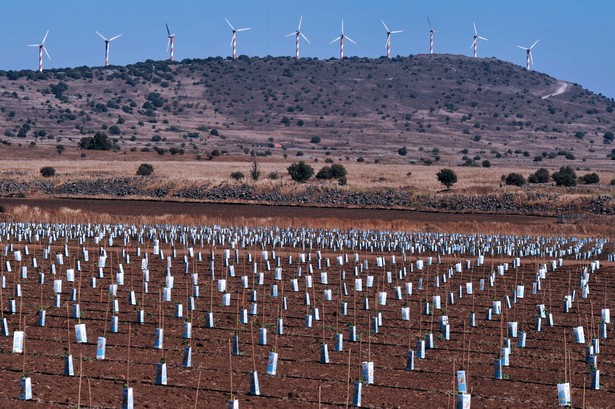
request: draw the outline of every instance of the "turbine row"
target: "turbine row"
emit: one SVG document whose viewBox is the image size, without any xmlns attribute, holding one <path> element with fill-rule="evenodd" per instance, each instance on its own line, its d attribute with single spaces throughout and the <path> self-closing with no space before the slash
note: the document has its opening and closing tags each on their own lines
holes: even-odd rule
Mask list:
<svg viewBox="0 0 615 409">
<path fill-rule="evenodd" d="M 300 41 L 302 37 L 309 45 L 311 43 L 301 30 L 302 20 L 302 15 L 296 30 L 284 36 L 287 37 L 295 36 L 295 58 L 300 59 Z M 344 21 L 342 18 L 341 25 L 341 31 L 340 35 L 333 39 L 329 44 L 339 41 L 339 56 L 340 60 L 344 60 L 344 44 L 346 39 L 354 44 L 358 44 L 344 32 Z M 235 28 L 227 18 L 224 19 L 232 31 L 232 36 L 230 44 L 233 59 L 237 59 L 237 33 L 250 30 L 252 28 Z M 50 61 L 51 58 L 45 46 L 45 42 L 49 33 L 48 29 L 40 44 L 31 44 L 27 46 L 39 47 L 39 71 L 43 72 L 43 50 Z M 401 30 L 390 30 L 384 21 L 380 20 L 386 31 L 386 41 L 385 45 L 387 58 L 391 59 L 391 35 L 404 32 Z M 175 34 L 171 34 L 168 24 L 165 23 L 168 38 L 167 49 L 169 53 L 169 60 L 174 62 Z M 473 57 L 478 57 L 478 46 L 479 40 L 488 41 L 488 39 L 478 34 L 478 31 L 475 23 L 473 23 L 474 33 L 473 40 L 470 47 L 473 51 Z M 122 33 L 108 39 L 96 30 L 95 32 L 104 40 L 105 46 L 105 66 L 109 66 L 109 56 L 110 42 L 122 36 Z M 526 51 L 526 69 L 529 71 L 533 62 L 532 50 L 539 40 L 537 40 L 529 47 L 516 46 Z M 434 55 L 434 33 L 437 31 L 433 29 L 429 16 L 427 18 L 429 29 L 429 53 Z"/>
</svg>

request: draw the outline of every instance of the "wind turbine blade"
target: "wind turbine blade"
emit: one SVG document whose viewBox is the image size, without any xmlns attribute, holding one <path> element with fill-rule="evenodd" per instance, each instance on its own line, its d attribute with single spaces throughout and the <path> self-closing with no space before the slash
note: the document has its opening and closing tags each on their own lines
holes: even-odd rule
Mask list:
<svg viewBox="0 0 615 409">
<path fill-rule="evenodd" d="M 473 48 L 474 45 L 476 40 L 473 40 L 470 46 L 470 48 Z"/>
<path fill-rule="evenodd" d="M 432 27 L 429 17 L 427 16 L 428 23 L 430 28 L 431 31 L 432 29 Z"/>
<path fill-rule="evenodd" d="M 341 23 L 341 32 L 343 35 L 344 31 L 344 22 L 342 18 Z"/>
<path fill-rule="evenodd" d="M 302 33 L 300 33 L 300 36 L 304 38 L 306 42 L 307 41 L 310 45 L 311 43 L 306 36 Z"/>
<path fill-rule="evenodd" d="M 357 44 L 356 42 L 346 35 L 345 34 L 345 39 L 349 40 L 350 41 L 355 44 Z"/>
<path fill-rule="evenodd" d="M 519 46 L 521 45 L 517 45 L 518 48 L 525 50 L 527 50 L 527 48 L 525 47 Z"/>
<path fill-rule="evenodd" d="M 171 35 L 170 32 L 169 28 L 167 23 L 165 23 L 166 29 L 169 37 Z"/>
<path fill-rule="evenodd" d="M 51 59 L 51 58 L 46 48 L 46 47 L 43 46 L 43 49 L 45 53 L 49 59 L 50 61 Z"/>
<path fill-rule="evenodd" d="M 233 45 L 233 40 L 236 38 L 233 36 L 229 45 L 229 47 L 232 47 Z"/>
<path fill-rule="evenodd" d="M 96 32 L 103 40 L 108 41 L 107 38 L 106 38 L 101 34 L 97 31 Z"/>
<path fill-rule="evenodd" d="M 483 40 L 488 41 L 488 39 L 484 37 L 480 36 L 478 36 L 478 38 Z"/>
<path fill-rule="evenodd" d="M 112 41 L 122 36 L 122 34 L 120 34 L 118 35 L 113 37 L 108 40 L 111 41 Z"/>
<path fill-rule="evenodd" d="M 233 26 L 225 16 L 225 19 L 230 28 L 235 31 L 235 28 Z"/>
<path fill-rule="evenodd" d="M 404 31 L 402 30 L 395 30 L 397 31 L 393 31 L 389 32 L 392 34 L 401 33 Z"/>
<path fill-rule="evenodd" d="M 26 46 L 33 47 L 38 47 L 41 45 L 39 44 L 31 44 Z"/>
<path fill-rule="evenodd" d="M 330 42 L 329 44 L 332 44 L 337 41 L 342 37 L 340 36 L 337 37 Z"/>
<path fill-rule="evenodd" d="M 540 40 L 536 40 L 532 45 L 530 48 L 531 50 L 539 41 Z"/>
<path fill-rule="evenodd" d="M 288 37 L 297 35 L 298 32 L 293 32 L 291 33 L 290 33 L 284 36 L 284 37 Z"/>
<path fill-rule="evenodd" d="M 242 29 L 237 29 L 236 32 L 239 32 L 251 30 L 251 28 L 240 28 Z"/>
<path fill-rule="evenodd" d="M 477 29 L 475 24 L 473 21 L 474 31 L 476 36 L 478 36 Z"/>
<path fill-rule="evenodd" d="M 534 65 L 533 56 L 531 52 L 531 51 L 530 49 L 529 53 L 531 64 Z"/>
<path fill-rule="evenodd" d="M 43 39 L 42 44 L 44 44 L 48 35 L 49 31 L 48 29 Z"/>
<path fill-rule="evenodd" d="M 299 22 L 297 31 L 299 32 L 301 27 L 302 21 L 302 16 L 300 16 L 300 20 Z"/>
<path fill-rule="evenodd" d="M 390 32 L 390 30 L 387 26 L 383 20 L 381 20 L 382 23 L 387 32 Z"/>
</svg>

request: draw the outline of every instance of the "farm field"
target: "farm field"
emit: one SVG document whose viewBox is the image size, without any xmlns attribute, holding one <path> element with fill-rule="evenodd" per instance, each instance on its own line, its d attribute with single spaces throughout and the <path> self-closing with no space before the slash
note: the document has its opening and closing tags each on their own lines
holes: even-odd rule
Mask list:
<svg viewBox="0 0 615 409">
<path fill-rule="evenodd" d="M 557 384 L 569 382 L 574 407 L 606 407 L 613 398 L 613 337 L 608 311 L 614 295 L 615 248 L 610 240 L 581 236 L 459 234 L 303 227 L 295 220 L 296 226 L 276 227 L 101 224 L 40 224 L 6 223 L 2 225 L 2 311 L 9 333 L 1 337 L 0 398 L 16 407 L 119 407 L 124 384 L 133 388 L 135 407 L 220 407 L 233 396 L 241 407 L 341 407 L 354 404 L 356 382 L 362 381 L 361 407 L 453 407 L 458 390 L 456 370 L 466 370 L 467 390 L 475 407 L 557 407 Z M 20 378 L 25 371 L 32 380 L 32 401 L 19 400 Z M 509 360 L 496 380 L 495 362 L 510 339 Z M 13 353 L 13 331 L 25 331 L 25 354 Z M 166 363 L 167 385 L 157 385 L 156 365 Z M 75 325 L 86 324 L 88 342 L 78 342 Z M 420 358 L 420 342 L 433 335 L 434 345 Z M 74 376 L 64 376 L 66 353 L 73 357 Z M 373 362 L 373 383 L 362 374 L 362 363 Z M 97 359 L 98 337 L 106 338 L 105 359 Z M 250 393 L 252 372 L 257 372 L 261 394 Z M 592 369 L 600 369 L 599 390 L 591 389 Z M 576 344 L 573 332 L 583 326 L 585 341 Z M 279 354 L 275 374 L 268 363 L 271 352 Z M 575 297 L 566 313 L 562 302 L 567 295 Z M 156 349 L 156 330 L 163 329 L 162 345 Z M 413 371 L 408 366 L 408 350 L 415 351 Z M 599 343 L 599 349 L 586 356 L 586 349 Z M 45 326 L 40 326 L 40 311 L 45 310 Z M 526 346 L 519 347 L 520 334 L 525 334 Z M 190 348 L 190 365 L 186 365 L 186 350 Z M 126 219 L 120 209 L 116 222 Z M 470 324 L 470 314 L 475 312 L 475 325 Z M 349 338 L 354 327 L 356 341 Z"/>
</svg>

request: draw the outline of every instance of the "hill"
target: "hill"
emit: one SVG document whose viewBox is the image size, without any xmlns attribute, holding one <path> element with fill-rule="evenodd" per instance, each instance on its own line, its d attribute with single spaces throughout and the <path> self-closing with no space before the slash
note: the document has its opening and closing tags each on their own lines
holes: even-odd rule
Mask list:
<svg viewBox="0 0 615 409">
<path fill-rule="evenodd" d="M 357 58 L 334 60 L 241 57 L 236 61 L 220 58 L 177 62 L 149 61 L 123 67 L 82 67 L 43 71 L 0 71 L 0 135 L 4 157 L 23 157 L 26 146 L 30 157 L 78 158 L 85 152 L 79 148 L 80 140 L 102 130 L 113 140 L 112 153 L 99 153 L 104 157 L 123 153 L 128 158 L 216 159 L 247 158 L 252 149 L 274 161 L 302 156 L 309 160 L 320 159 L 479 166 L 483 164 L 526 167 L 570 165 L 575 166 L 607 168 L 611 163 L 615 125 L 614 101 L 570 83 L 496 59 L 476 59 L 454 55 L 419 55 L 388 60 Z"/>
</svg>

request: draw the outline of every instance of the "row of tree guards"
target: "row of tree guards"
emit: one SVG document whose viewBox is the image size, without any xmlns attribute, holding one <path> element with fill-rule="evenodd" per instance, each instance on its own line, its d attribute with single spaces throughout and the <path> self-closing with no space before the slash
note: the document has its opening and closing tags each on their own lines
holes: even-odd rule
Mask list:
<svg viewBox="0 0 615 409">
<path fill-rule="evenodd" d="M 589 389 L 600 389 L 600 340 L 607 339 L 610 320 L 606 280 L 597 283 L 602 262 L 614 261 L 615 256 L 604 251 L 609 241 L 584 238 L 450 235 L 423 233 L 291 229 L 110 225 L 2 224 L 0 230 L 2 244 L 0 305 L 8 307 L 2 310 L 2 336 L 13 337 L 12 353 L 24 355 L 19 397 L 25 401 L 33 398 L 32 381 L 27 371 L 26 324 L 47 327 L 48 309 L 52 318 L 65 317 L 67 328 L 63 375 L 76 376 L 71 344 L 88 344 L 88 313 L 95 307 L 82 304 L 82 293 L 98 294 L 98 303 L 104 305 L 104 330 L 97 334 L 95 360 L 108 361 L 107 337 L 127 329 L 125 385 L 122 394 L 122 407 L 133 408 L 134 398 L 130 380 L 130 354 L 132 326 L 152 325 L 151 316 L 156 316 L 151 347 L 160 357 L 154 368 L 156 385 L 167 385 L 169 376 L 165 344 L 166 326 L 181 322 L 182 368 L 193 368 L 193 329 L 217 329 L 217 315 L 232 312 L 235 321 L 228 340 L 229 408 L 239 408 L 238 392 L 233 385 L 233 357 L 242 355 L 242 341 L 249 345 L 252 360 L 249 395 L 260 395 L 256 347 L 271 346 L 265 363 L 267 376 L 279 376 L 279 339 L 289 335 L 285 332 L 286 319 L 303 321 L 303 328 L 319 342 L 319 363 L 330 364 L 332 352 L 341 358 L 347 349 L 346 405 L 362 406 L 363 394 L 377 381 L 377 364 L 372 355 L 372 339 L 385 331 L 404 329 L 407 333 L 407 347 L 403 353 L 406 371 L 416 371 L 417 362 L 438 351 L 437 341 L 446 342 L 459 335 L 463 338 L 462 360 L 454 359 L 452 367 L 454 406 L 468 409 L 471 404 L 471 330 L 489 321 L 499 321 L 500 337 L 494 364 L 494 379 L 508 380 L 506 369 L 515 359 L 514 347 L 525 348 L 538 333 L 562 326 L 562 382 L 557 384 L 558 405 L 570 406 L 572 375 L 570 365 L 576 344 L 584 346 L 584 357 L 589 367 Z M 566 294 L 553 294 L 550 278 L 559 274 L 560 268 L 569 274 Z M 448 313 L 460 305 L 471 306 L 469 316 L 462 322 L 451 322 Z M 24 299 L 38 300 L 39 308 L 35 322 L 22 312 Z M 474 300 L 476 291 L 489 295 L 493 303 L 480 311 Z M 566 259 L 577 260 L 577 271 L 562 268 Z M 147 308 L 146 296 L 156 295 L 156 311 Z M 81 395 L 83 357 L 79 357 L 79 402 Z M 590 311 L 575 307 L 580 298 L 589 302 Z M 569 334 L 560 322 L 577 322 Z M 121 320 L 119 315 L 128 310 L 134 318 Z M 594 304 L 600 303 L 600 320 L 594 313 Z M 530 268 L 521 268 L 523 260 L 530 260 Z M 353 353 L 360 363 L 353 371 Z M 165 304 L 175 305 L 171 316 Z M 150 271 L 156 260 L 162 266 Z M 540 301 L 528 307 L 527 299 Z M 555 315 L 561 299 L 561 311 Z"/>
</svg>

